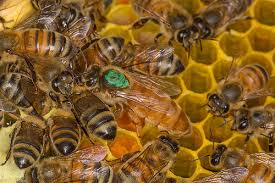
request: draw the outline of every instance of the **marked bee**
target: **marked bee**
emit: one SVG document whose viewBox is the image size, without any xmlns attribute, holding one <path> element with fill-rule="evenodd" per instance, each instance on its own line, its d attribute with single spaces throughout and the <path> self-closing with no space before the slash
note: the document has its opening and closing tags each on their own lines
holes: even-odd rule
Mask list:
<svg viewBox="0 0 275 183">
<path fill-rule="evenodd" d="M 147 1 L 139 0 L 132 0 L 131 2 L 135 11 L 139 14 L 142 18 L 133 24 L 132 29 L 138 29 L 145 25 L 144 24 L 150 20 L 151 20 L 161 25 L 161 33 L 156 36 L 155 40 L 157 41 L 158 38 L 164 34 L 169 36 L 170 41 L 169 42 L 172 40 L 176 40 L 178 42 L 182 43 L 182 38 L 183 40 L 182 34 L 181 32 L 190 25 L 192 24 L 192 16 L 183 8 L 169 0 L 151 0 Z"/>
<path fill-rule="evenodd" d="M 58 61 L 54 60 L 46 60 L 45 62 L 41 61 L 37 60 L 39 61 L 33 62 L 33 66 L 36 74 L 36 83 L 39 88 L 43 91 L 47 93 L 51 98 L 54 101 L 59 105 L 66 107 L 67 97 L 68 97 L 73 93 L 74 81 L 74 77 L 72 73 L 67 69 L 66 69 L 64 65 Z"/>
<path fill-rule="evenodd" d="M 113 171 L 108 164 L 102 161 L 106 155 L 106 150 L 103 146 L 95 145 L 94 146 L 87 148 L 79 150 L 68 156 L 62 156 L 50 157 L 43 159 L 37 164 L 33 167 L 25 172 L 25 182 L 30 183 L 38 182 L 42 183 L 46 183 L 69 182 L 94 182 L 111 183 L 113 179 Z"/>
<path fill-rule="evenodd" d="M 161 130 L 166 131 L 170 134 L 180 137 L 181 136 L 188 135 L 193 131 L 188 117 L 178 104 L 172 100 L 168 94 L 162 90 L 169 90 L 171 96 L 172 95 L 179 92 L 178 88 L 169 82 L 166 82 L 162 80 L 154 80 L 146 76 L 133 73 L 129 73 L 115 66 L 107 66 L 102 68 L 98 77 L 99 85 L 98 92 L 94 92 L 101 100 L 108 104 L 113 106 L 117 104 L 121 106 L 126 105 L 127 112 L 133 121 L 137 128 L 137 132 L 139 135 L 145 123 L 150 123 L 156 126 Z"/>
<path fill-rule="evenodd" d="M 55 154 L 60 155 L 67 156 L 71 154 L 77 150 L 80 144 L 82 135 L 81 133 L 81 129 L 77 122 L 72 113 L 62 110 L 58 110 L 55 114 L 50 117 L 47 122 L 49 126 L 49 137 Z"/>
<path fill-rule="evenodd" d="M 38 58 L 42 60 L 51 58 L 60 59 L 65 63 L 75 56 L 77 49 L 69 38 L 57 32 L 41 29 L 30 28 L 25 30 L 5 30 L 0 33 L 0 50 L 7 51 L 10 53 L 22 56 L 23 57 Z"/>
<path fill-rule="evenodd" d="M 269 79 L 269 75 L 267 71 L 260 65 L 255 64 L 253 65 L 247 65 L 240 68 L 236 70 L 231 72 L 227 77 L 227 78 L 219 82 L 216 92 L 212 93 L 208 95 L 208 102 L 207 106 L 208 106 L 211 113 L 216 116 L 225 117 L 234 109 L 237 109 L 244 104 L 246 100 L 259 96 L 267 94 L 266 86 Z"/>
<path fill-rule="evenodd" d="M 124 163 L 119 167 L 115 177 L 117 183 L 122 182 L 140 183 L 145 182 L 161 182 L 165 173 L 172 165 L 175 159 L 176 155 L 179 150 L 178 144 L 172 139 L 168 136 L 160 136 L 158 139 L 144 146 L 144 151 L 138 152 L 131 156 L 120 160 Z M 116 159 L 112 162 L 115 166 Z"/>
<path fill-rule="evenodd" d="M 18 121 L 15 128 L 12 133 L 10 148 L 10 149 L 7 155 L 6 160 L 2 165 L 3 165 L 7 162 L 11 155 L 13 157 L 14 161 L 18 168 L 23 169 L 28 168 L 34 165 L 41 157 L 45 150 L 46 146 L 46 123 L 40 119 L 36 117 L 33 117 L 29 116 L 24 119 Z"/>
<path fill-rule="evenodd" d="M 245 18 L 247 18 L 244 15 L 254 0 L 215 0 L 201 10 L 198 14 L 193 17 L 192 25 L 186 28 L 181 30 L 178 32 L 177 41 L 181 43 L 185 48 L 190 49 L 192 44 L 196 43 L 202 39 L 211 39 L 217 36 L 227 28 L 227 26 Z"/>
<path fill-rule="evenodd" d="M 83 128 L 87 133 L 90 138 L 98 137 L 104 140 L 112 140 L 116 137 L 117 127 L 117 123 L 116 121 L 113 113 L 108 106 L 104 103 L 97 97 L 91 93 L 85 92 L 82 93 L 78 95 L 77 94 L 73 95 L 72 100 L 72 105 L 73 111 L 76 117 L 80 122 L 80 123 Z"/>
<path fill-rule="evenodd" d="M 251 136 L 258 136 L 263 135 L 269 138 L 269 152 L 273 152 L 274 148 L 273 141 L 273 137 L 275 133 L 274 105 L 275 104 L 270 104 L 265 107 L 261 106 L 260 107 L 246 108 L 241 108 L 234 111 L 234 122 L 232 126 L 232 130 L 235 130 L 248 136 L 248 138 Z"/>
<path fill-rule="evenodd" d="M 213 153 L 211 154 L 210 159 L 210 165 L 219 168 L 227 169 L 229 168 L 240 167 L 244 167 L 248 168 L 249 172 L 249 174 L 247 177 L 246 182 L 253 182 L 256 180 L 263 182 L 271 182 L 273 179 L 274 174 L 273 173 L 275 169 L 275 154 L 273 153 L 263 153 L 265 152 L 249 154 L 242 150 L 237 148 L 228 148 L 224 145 L 220 143 L 215 149 Z"/>
</svg>

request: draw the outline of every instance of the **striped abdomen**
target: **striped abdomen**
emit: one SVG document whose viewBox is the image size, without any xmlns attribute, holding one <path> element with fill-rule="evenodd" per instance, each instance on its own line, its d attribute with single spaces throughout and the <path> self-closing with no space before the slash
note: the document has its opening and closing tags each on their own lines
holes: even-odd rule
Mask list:
<svg viewBox="0 0 275 183">
<path fill-rule="evenodd" d="M 88 133 L 97 137 L 101 138 L 105 140 L 112 140 L 115 138 L 117 129 L 117 124 L 116 122 L 113 114 L 107 106 L 95 96 L 89 95 L 91 96 L 86 96 L 79 99 L 74 103 L 75 108 L 79 115 L 82 125 L 86 128 Z"/>
<path fill-rule="evenodd" d="M 165 76 L 171 76 L 179 73 L 183 71 L 184 70 L 184 66 L 181 61 L 179 57 L 176 55 L 175 54 L 165 55 L 162 56 L 160 50 L 160 55 L 154 59 L 148 60 L 151 58 L 146 59 L 142 59 L 142 57 L 141 55 L 141 59 L 135 59 L 134 64 L 133 62 L 133 67 L 137 70 L 143 73 L 150 74 L 148 75 Z"/>
<path fill-rule="evenodd" d="M 98 40 L 95 44 L 95 48 L 98 53 L 98 54 L 102 59 L 104 61 L 108 63 L 110 63 L 120 55 L 124 45 L 124 39 L 120 37 L 108 37 Z"/>
<path fill-rule="evenodd" d="M 251 92 L 255 92 L 265 88 L 269 79 L 269 76 L 267 72 L 262 66 L 258 65 L 254 64 L 256 65 L 249 65 L 244 67 L 239 71 L 238 76 L 239 79 L 241 84 L 242 84 L 244 91 L 245 92 L 244 95 Z"/>
<path fill-rule="evenodd" d="M 81 130 L 79 126 L 75 120 L 64 117 L 53 117 L 52 119 L 52 123 L 53 123 L 50 128 L 50 136 L 55 153 L 59 155 L 68 155 L 72 153 L 76 150 L 79 145 L 81 138 Z"/>
<path fill-rule="evenodd" d="M 22 77 L 18 74 L 8 73 L 6 74 L 2 74 L 0 77 L 0 89 L 3 96 L 4 96 L 10 101 L 18 107 L 24 111 L 25 111 L 30 114 L 37 115 L 37 113 L 36 111 L 28 100 L 25 96 L 21 87 L 21 82 L 20 84 Z"/>
<path fill-rule="evenodd" d="M 70 59 L 74 56 L 76 49 L 72 44 L 72 43 L 69 38 L 57 32 L 50 31 L 46 30 L 34 29 L 29 29 L 22 32 L 20 32 L 22 41 L 20 46 L 21 46 L 18 50 L 14 50 L 15 52 L 17 51 L 21 53 L 22 54 L 28 54 L 29 56 L 38 57 L 43 57 L 66 58 Z"/>
<path fill-rule="evenodd" d="M 34 123 L 28 122 L 23 121 L 22 123 L 21 121 L 19 128 L 14 129 L 16 130 L 12 146 L 12 152 L 15 163 L 20 169 L 23 169 L 32 166 L 40 157 L 42 153 L 43 149 L 43 142 L 44 130 L 35 125 Z"/>
<path fill-rule="evenodd" d="M 133 160 L 134 161 L 129 161 L 125 163 L 119 171 L 119 177 L 122 181 L 123 182 L 130 182 L 141 183 L 150 181 L 154 174 L 154 170 L 151 169 L 149 164 L 143 159 L 140 157 L 138 157 Z"/>
<path fill-rule="evenodd" d="M 89 161 L 91 162 L 84 161 L 74 160 L 76 161 L 72 161 L 71 167 L 72 167 L 70 178 L 71 179 L 67 181 L 70 182 L 81 183 L 85 181 L 85 182 L 89 182 L 108 183 L 112 183 L 113 179 L 113 171 L 111 167 L 105 163 L 103 162 L 97 162 Z"/>
</svg>

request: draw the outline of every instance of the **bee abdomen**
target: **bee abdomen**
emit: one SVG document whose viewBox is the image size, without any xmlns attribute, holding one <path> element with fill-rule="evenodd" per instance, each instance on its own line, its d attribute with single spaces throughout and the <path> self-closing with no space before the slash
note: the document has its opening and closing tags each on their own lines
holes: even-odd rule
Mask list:
<svg viewBox="0 0 275 183">
<path fill-rule="evenodd" d="M 92 133 L 98 137 L 103 139 L 106 140 L 110 140 L 114 139 L 116 135 L 117 125 L 113 115 L 110 111 L 106 111 L 100 112 L 96 112 L 94 116 L 88 121 L 87 127 L 91 133 Z"/>
<path fill-rule="evenodd" d="M 16 164 L 20 169 L 23 169 L 28 167 L 32 165 L 37 161 L 40 156 L 42 148 L 42 147 L 37 144 L 34 142 L 27 140 L 29 139 L 25 139 L 21 138 L 23 139 L 16 139 L 14 144 L 13 147 L 13 157 Z"/>
</svg>

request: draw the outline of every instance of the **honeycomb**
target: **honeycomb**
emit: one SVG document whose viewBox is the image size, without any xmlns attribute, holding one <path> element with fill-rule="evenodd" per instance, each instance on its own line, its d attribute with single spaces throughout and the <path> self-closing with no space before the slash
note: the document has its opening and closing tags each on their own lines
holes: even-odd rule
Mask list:
<svg viewBox="0 0 275 183">
<path fill-rule="evenodd" d="M 176 46 L 176 52 L 183 60 L 186 66 L 186 70 L 177 76 L 169 79 L 171 81 L 181 86 L 183 92 L 174 99 L 185 110 L 191 121 L 194 129 L 193 134 L 189 137 L 185 137 L 179 140 L 180 150 L 177 156 L 177 160 L 168 173 L 168 175 L 180 179 L 192 180 L 209 175 L 216 170 L 210 167 L 207 156 L 213 151 L 213 144 L 223 143 L 231 147 L 243 147 L 245 136 L 237 133 L 230 130 L 230 122 L 224 124 L 223 119 L 216 118 L 209 114 L 203 106 L 206 102 L 207 94 L 215 90 L 218 82 L 224 78 L 231 64 L 233 57 L 237 65 L 243 65 L 257 63 L 263 66 L 272 75 L 274 75 L 275 53 L 275 0 L 255 0 L 248 13 L 252 20 L 243 20 L 230 26 L 228 30 L 223 33 L 213 41 L 208 40 L 202 41 L 202 49 L 198 46 L 194 46 L 190 52 L 190 57 L 181 46 Z M 109 23 L 100 32 L 101 36 L 114 35 L 121 36 L 128 40 L 143 44 L 154 42 L 153 38 L 160 31 L 160 27 L 152 22 L 148 22 L 143 28 L 136 30 L 130 29 L 130 26 L 138 17 L 127 0 L 116 0 L 112 5 L 106 16 Z M 106 144 L 109 149 L 109 154 L 108 159 L 118 158 L 127 153 L 142 149 L 142 146 L 147 142 L 157 137 L 159 133 L 157 128 L 147 125 L 143 128 L 141 137 L 138 137 L 131 126 L 120 123 L 117 138 L 111 143 Z M 9 0 L 1 5 L 0 16 L 7 20 L 4 25 L 10 27 L 22 20 L 33 11 L 29 0 Z M 12 183 L 19 179 L 24 174 L 15 165 L 11 160 L 4 166 L 0 166 L 0 182 Z M 0 151 L 0 159 L 3 163 L 10 141 L 9 135 L 14 127 L 8 127 L 0 131 L 1 146 Z M 254 139 L 253 137 L 245 147 L 248 152 L 258 152 L 267 150 L 267 140 L 264 138 Z M 196 13 L 205 5 L 199 0 L 175 0 L 176 3 L 185 8 L 192 14 Z M 275 101 L 272 97 L 264 97 L 259 100 L 250 102 L 249 105 L 266 105 Z M 274 84 L 275 79 L 272 77 L 269 85 L 271 90 L 275 92 Z"/>
</svg>

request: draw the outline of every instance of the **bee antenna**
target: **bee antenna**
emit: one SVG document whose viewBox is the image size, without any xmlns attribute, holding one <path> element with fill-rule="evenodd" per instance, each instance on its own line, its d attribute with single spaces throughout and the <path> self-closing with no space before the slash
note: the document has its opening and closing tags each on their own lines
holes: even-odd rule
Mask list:
<svg viewBox="0 0 275 183">
<path fill-rule="evenodd" d="M 210 157 L 211 155 L 205 155 L 192 160 L 191 161 L 197 161 L 197 160 L 204 159 L 204 158 Z M 187 160 L 188 161 L 188 160 Z M 189 160 L 190 161 L 190 160 Z"/>
<path fill-rule="evenodd" d="M 215 144 L 214 137 L 212 132 L 212 128 L 210 128 L 210 137 L 212 142 L 213 142 L 212 146 L 213 152 L 215 148 Z"/>
<path fill-rule="evenodd" d="M 232 70 L 233 64 L 235 60 L 234 56 L 233 58 L 230 65 L 229 71 L 226 76 L 225 78 L 225 82 L 226 82 Z"/>
<path fill-rule="evenodd" d="M 202 50 L 202 43 L 201 39 L 199 39 L 200 50 L 202 53 L 203 48 Z"/>
</svg>

